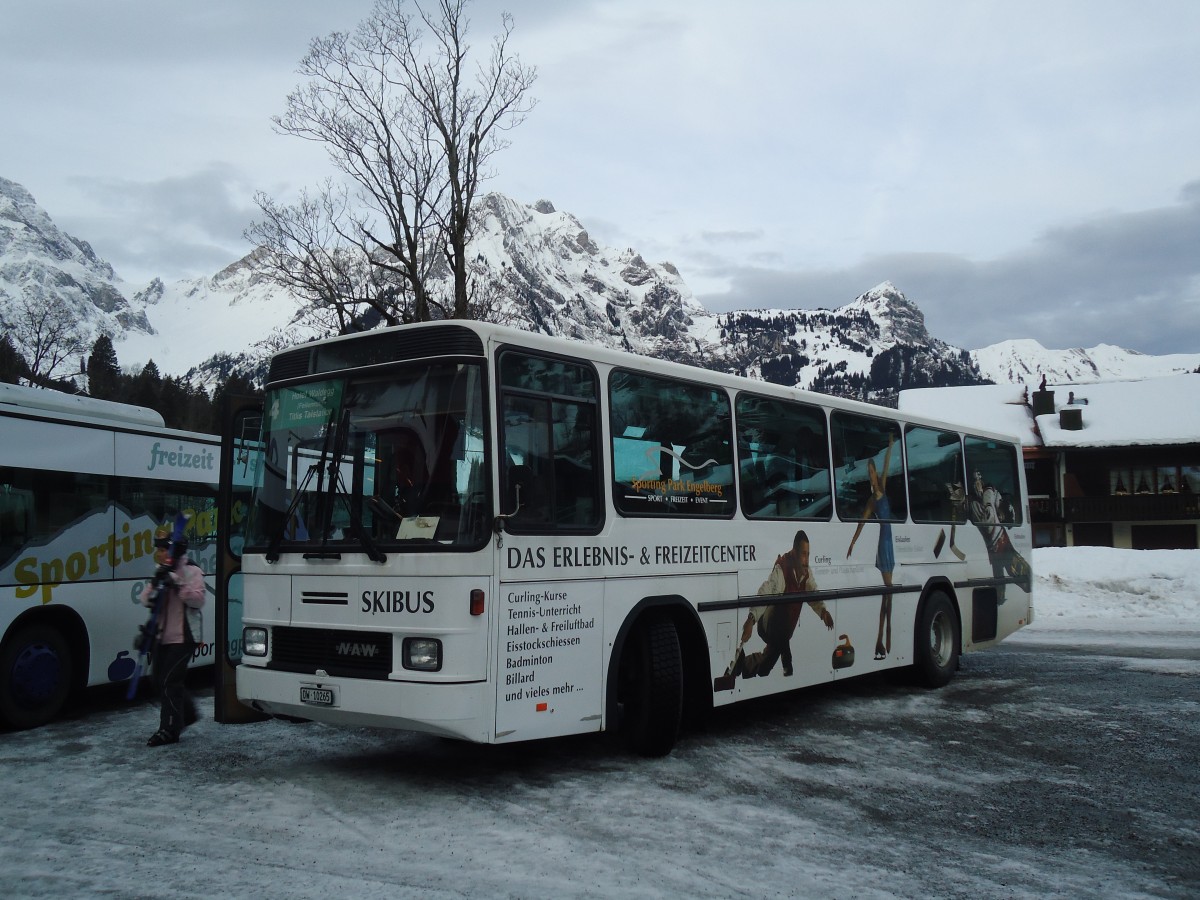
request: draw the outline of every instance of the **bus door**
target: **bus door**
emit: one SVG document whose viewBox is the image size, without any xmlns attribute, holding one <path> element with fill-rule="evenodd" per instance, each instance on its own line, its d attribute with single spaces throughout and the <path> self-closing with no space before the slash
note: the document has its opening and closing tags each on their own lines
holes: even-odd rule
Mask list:
<svg viewBox="0 0 1200 900">
<path fill-rule="evenodd" d="M 260 721 L 268 717 L 237 701 L 234 669 L 240 664 L 243 602 L 241 562 L 245 523 L 251 487 L 257 466 L 261 465 L 263 456 L 260 441 L 263 407 L 260 398 L 227 396 L 222 411 L 222 439 L 218 501 L 219 517 L 218 529 L 216 642 L 219 652 L 215 654 L 215 720 L 223 724 Z"/>
<path fill-rule="evenodd" d="M 543 551 L 562 560 L 569 555 L 582 559 L 585 549 L 529 536 L 504 534 L 500 575 L 498 586 L 499 647 L 496 656 L 496 736 L 500 741 L 571 735 L 600 730 L 604 705 L 603 685 L 605 581 L 601 578 L 562 580 L 515 568 L 512 563 L 521 559 L 536 560 Z"/>
</svg>

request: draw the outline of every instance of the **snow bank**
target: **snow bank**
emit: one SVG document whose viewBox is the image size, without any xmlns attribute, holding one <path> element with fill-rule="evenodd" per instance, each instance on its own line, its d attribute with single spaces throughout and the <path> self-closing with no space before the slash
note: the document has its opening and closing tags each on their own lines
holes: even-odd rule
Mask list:
<svg viewBox="0 0 1200 900">
<path fill-rule="evenodd" d="M 1035 623 L 1017 634 L 1016 640 L 1062 641 L 1064 631 L 1106 634 L 1105 642 L 1118 641 L 1124 634 L 1130 643 L 1137 643 L 1146 632 L 1176 634 L 1180 640 L 1194 643 L 1200 626 L 1200 550 L 1131 550 L 1085 547 L 1035 549 L 1033 554 Z"/>
</svg>

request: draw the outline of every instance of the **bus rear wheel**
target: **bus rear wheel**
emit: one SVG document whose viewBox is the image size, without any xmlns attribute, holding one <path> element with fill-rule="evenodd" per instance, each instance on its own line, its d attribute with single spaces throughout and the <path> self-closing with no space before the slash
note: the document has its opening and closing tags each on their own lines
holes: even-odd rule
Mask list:
<svg viewBox="0 0 1200 900">
<path fill-rule="evenodd" d="M 931 688 L 939 688 L 948 683 L 957 670 L 961 643 L 959 621 L 952 602 L 943 592 L 936 592 L 929 595 L 922 609 L 915 636 L 914 659 L 914 674 L 918 683 Z"/>
<path fill-rule="evenodd" d="M 664 756 L 670 752 L 677 740 L 681 724 L 683 701 L 683 675 L 682 654 L 678 634 L 673 621 L 664 617 L 649 620 L 637 626 L 622 654 L 619 676 L 618 701 L 621 712 L 620 727 L 627 746 L 634 752 L 644 756 Z"/>
<path fill-rule="evenodd" d="M 51 720 L 63 706 L 70 692 L 72 665 L 68 644 L 58 630 L 48 625 L 32 625 L 20 629 L 6 640 L 0 650 L 0 719 L 17 729 L 37 727 Z"/>
</svg>

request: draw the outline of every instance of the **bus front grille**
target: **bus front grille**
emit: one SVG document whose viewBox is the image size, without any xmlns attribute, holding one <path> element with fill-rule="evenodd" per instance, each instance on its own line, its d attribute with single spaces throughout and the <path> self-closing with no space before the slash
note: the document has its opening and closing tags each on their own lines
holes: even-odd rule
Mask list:
<svg viewBox="0 0 1200 900">
<path fill-rule="evenodd" d="M 346 677 L 376 679 L 386 679 L 393 669 L 392 634 L 360 631 L 345 631 L 281 626 L 273 629 L 270 669 L 315 675 L 318 669 L 324 670 L 330 677 Z"/>
</svg>

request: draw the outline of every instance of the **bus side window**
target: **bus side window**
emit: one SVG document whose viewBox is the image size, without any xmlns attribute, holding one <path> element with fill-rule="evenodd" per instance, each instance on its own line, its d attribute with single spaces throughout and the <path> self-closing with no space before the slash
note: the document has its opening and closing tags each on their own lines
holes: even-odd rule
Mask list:
<svg viewBox="0 0 1200 900">
<path fill-rule="evenodd" d="M 904 521 L 907 517 L 907 495 L 903 470 L 903 456 L 898 422 L 836 411 L 831 416 L 831 430 L 838 513 L 843 522 L 861 520 L 870 506 L 872 516 L 892 521 Z M 881 496 L 886 498 L 887 504 L 880 503 Z"/>
<path fill-rule="evenodd" d="M 0 470 L 3 474 L 0 478 L 0 568 L 5 567 L 12 558 L 28 543 L 32 536 L 34 511 L 33 492 L 14 483 L 11 470 Z"/>
<path fill-rule="evenodd" d="M 609 382 L 611 447 L 613 470 L 613 503 L 622 515 L 732 517 L 736 510 L 733 470 L 734 460 L 730 401 L 726 391 L 695 383 L 614 369 Z"/>
<path fill-rule="evenodd" d="M 828 446 L 825 417 L 820 409 L 790 402 L 743 393 L 736 398 L 737 434 L 742 511 L 749 518 L 828 520 L 832 514 Z"/>
<path fill-rule="evenodd" d="M 951 523 L 964 520 L 962 502 L 964 486 L 962 449 L 958 434 L 924 427 L 909 426 L 905 434 L 905 444 L 908 478 L 910 510 L 914 522 L 935 523 Z"/>
<path fill-rule="evenodd" d="M 515 532 L 592 531 L 602 522 L 601 484 L 597 450 L 598 381 L 592 369 L 576 362 L 507 350 L 500 355 L 501 423 L 501 512 L 511 515 L 506 527 Z"/>
<path fill-rule="evenodd" d="M 967 472 L 966 501 L 970 518 L 975 522 L 995 520 L 1006 526 L 1021 524 L 1023 517 L 1022 503 L 1019 490 L 1019 457 L 1015 446 L 1005 442 L 968 436 L 965 439 L 965 457 Z"/>
<path fill-rule="evenodd" d="M 203 551 L 216 540 L 216 487 L 201 483 L 169 482 L 123 476 L 117 479 L 117 502 L 133 520 L 146 516 L 157 523 L 163 523 L 178 513 L 185 513 L 189 518 L 186 534 L 192 559 L 198 563 L 205 562 L 209 557 Z"/>
<path fill-rule="evenodd" d="M 30 545 L 49 545 L 59 537 L 59 532 L 82 523 L 87 517 L 111 515 L 109 495 L 110 479 L 101 475 L 34 469 L 2 468 L 0 472 L 0 570 L 5 569 L 23 548 Z M 86 578 L 91 581 L 97 573 L 89 573 Z"/>
</svg>

